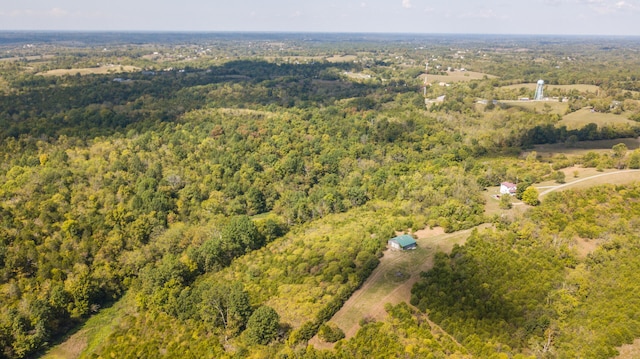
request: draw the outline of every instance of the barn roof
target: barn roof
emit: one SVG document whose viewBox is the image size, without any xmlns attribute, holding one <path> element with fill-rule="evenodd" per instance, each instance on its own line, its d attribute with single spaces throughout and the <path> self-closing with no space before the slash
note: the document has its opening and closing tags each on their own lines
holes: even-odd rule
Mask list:
<svg viewBox="0 0 640 359">
<path fill-rule="evenodd" d="M 416 244 L 416 242 L 414 238 L 410 235 L 405 234 L 394 238 L 392 240 L 397 242 L 400 246 L 404 248 L 405 247 Z"/>
</svg>

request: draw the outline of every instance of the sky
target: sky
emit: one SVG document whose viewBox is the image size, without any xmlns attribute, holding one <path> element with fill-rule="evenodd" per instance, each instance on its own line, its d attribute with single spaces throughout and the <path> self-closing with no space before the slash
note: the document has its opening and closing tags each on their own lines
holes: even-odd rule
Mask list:
<svg viewBox="0 0 640 359">
<path fill-rule="evenodd" d="M 640 0 L 437 0 L 193 0 L 0 0 L 0 30 L 63 30 L 86 31 L 206 31 L 336 32 L 502 34 L 605 35 L 627 35 L 640 36 Z"/>
</svg>

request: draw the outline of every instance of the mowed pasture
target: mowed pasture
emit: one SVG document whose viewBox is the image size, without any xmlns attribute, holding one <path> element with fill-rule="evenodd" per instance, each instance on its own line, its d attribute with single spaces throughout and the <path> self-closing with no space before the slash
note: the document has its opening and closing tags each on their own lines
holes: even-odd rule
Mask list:
<svg viewBox="0 0 640 359">
<path fill-rule="evenodd" d="M 452 72 L 447 72 L 447 75 L 427 75 L 427 79 L 429 83 L 433 84 L 437 84 L 441 82 L 450 83 L 461 82 L 465 82 L 475 80 L 481 80 L 485 78 L 497 78 L 497 76 L 492 75 L 484 73 L 471 71 L 463 71 L 457 70 Z M 419 75 L 420 79 L 424 82 L 424 75 Z"/>
<path fill-rule="evenodd" d="M 587 92 L 595 93 L 599 91 L 601 87 L 594 85 L 583 84 L 565 85 L 553 85 L 545 84 L 543 90 L 556 90 L 556 89 L 568 92 L 574 90 L 584 93 L 589 93 Z M 522 84 L 517 84 L 499 87 L 502 89 L 517 90 L 523 88 L 532 91 L 536 91 L 537 83 L 520 83 Z"/>
<path fill-rule="evenodd" d="M 590 123 L 594 123 L 601 127 L 606 126 L 629 125 L 636 125 L 637 122 L 630 120 L 623 115 L 619 115 L 608 113 L 593 112 L 590 108 L 584 108 L 569 114 L 565 115 L 561 121 L 556 126 L 565 126 L 569 129 L 579 129 Z"/>
<path fill-rule="evenodd" d="M 57 76 L 74 75 L 78 74 L 82 75 L 97 74 L 124 73 L 125 72 L 136 72 L 142 70 L 139 68 L 134 66 L 124 65 L 111 65 L 107 66 L 103 66 L 92 68 L 63 69 L 59 69 L 51 70 L 44 72 L 38 74 L 48 76 Z"/>
<path fill-rule="evenodd" d="M 329 57 L 325 58 L 327 62 L 333 63 L 352 62 L 356 60 L 357 60 L 357 56 L 353 55 L 336 55 Z"/>
</svg>

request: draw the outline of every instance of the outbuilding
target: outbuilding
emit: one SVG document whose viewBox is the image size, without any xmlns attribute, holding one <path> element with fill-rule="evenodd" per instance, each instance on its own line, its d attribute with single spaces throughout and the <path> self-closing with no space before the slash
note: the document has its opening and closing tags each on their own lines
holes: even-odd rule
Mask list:
<svg viewBox="0 0 640 359">
<path fill-rule="evenodd" d="M 406 234 L 404 235 L 398 236 L 389 240 L 388 243 L 389 248 L 399 250 L 407 250 L 416 249 L 417 245 L 416 240 L 410 235 Z"/>
</svg>

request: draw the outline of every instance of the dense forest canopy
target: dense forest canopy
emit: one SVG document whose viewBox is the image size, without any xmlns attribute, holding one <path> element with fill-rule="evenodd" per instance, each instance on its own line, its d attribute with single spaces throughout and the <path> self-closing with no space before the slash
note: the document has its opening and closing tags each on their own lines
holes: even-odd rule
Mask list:
<svg viewBox="0 0 640 359">
<path fill-rule="evenodd" d="M 0 358 L 36 357 L 91 320 L 110 313 L 110 320 L 76 357 L 175 357 L 304 357 L 315 358 L 390 357 L 612 357 L 619 346 L 640 336 L 636 306 L 637 211 L 638 185 L 629 184 L 550 194 L 533 210 L 513 212 L 510 200 L 500 202 L 502 212 L 490 212 L 486 192 L 507 180 L 518 184 L 517 198 L 534 207 L 539 203 L 537 184 L 548 181 L 564 182 L 566 168 L 640 169 L 640 150 L 619 143 L 608 150 L 538 156 L 532 146 L 544 144 L 574 149 L 587 141 L 635 138 L 640 134 L 639 44 L 636 38 L 342 34 L 164 34 L 0 33 Z M 386 241 L 398 232 L 441 226 L 446 233 L 470 229 L 485 223 L 493 228 L 472 233 L 466 244 L 435 256 L 434 265 L 414 287 L 410 302 L 388 307 L 385 321 L 363 321 L 359 333 L 348 337 L 330 319 L 373 272 L 384 255 Z M 545 78 L 547 100 L 538 104 L 520 99 L 534 97 L 528 83 Z M 315 336 L 337 343 L 332 350 L 320 350 L 306 344 Z M 592 240 L 597 248 L 584 256 L 575 250 L 575 240 Z M 425 85 L 425 60 L 430 66 Z"/>
</svg>

